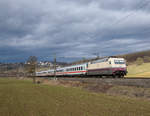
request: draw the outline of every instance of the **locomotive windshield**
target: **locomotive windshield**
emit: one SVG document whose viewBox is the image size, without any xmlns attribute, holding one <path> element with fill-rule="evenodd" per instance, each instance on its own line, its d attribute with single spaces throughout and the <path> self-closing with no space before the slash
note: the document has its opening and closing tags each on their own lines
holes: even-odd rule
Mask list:
<svg viewBox="0 0 150 116">
<path fill-rule="evenodd" d="M 114 60 L 114 63 L 117 64 L 125 64 L 125 61 L 123 60 Z"/>
</svg>

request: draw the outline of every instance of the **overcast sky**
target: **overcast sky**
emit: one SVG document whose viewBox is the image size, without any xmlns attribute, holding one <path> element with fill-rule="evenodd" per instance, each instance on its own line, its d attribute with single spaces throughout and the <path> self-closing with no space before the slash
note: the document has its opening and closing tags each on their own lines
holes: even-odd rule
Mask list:
<svg viewBox="0 0 150 116">
<path fill-rule="evenodd" d="M 27 57 L 31 55 L 36 55 L 40 59 L 44 59 L 48 56 L 52 56 L 55 52 L 58 57 L 92 57 L 94 53 L 98 53 L 102 56 L 108 56 L 113 55 L 122 54 L 150 49 L 150 0 L 0 0 L 0 60 L 10 61 L 17 60 L 22 60 Z"/>
</svg>

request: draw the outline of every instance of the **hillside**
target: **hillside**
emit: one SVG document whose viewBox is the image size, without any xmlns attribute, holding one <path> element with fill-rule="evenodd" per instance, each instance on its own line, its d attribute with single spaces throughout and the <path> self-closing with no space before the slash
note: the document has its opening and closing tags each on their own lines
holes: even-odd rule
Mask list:
<svg viewBox="0 0 150 116">
<path fill-rule="evenodd" d="M 128 73 L 127 77 L 150 77 L 150 63 L 144 63 L 140 65 L 134 64 L 132 64 L 127 67 L 128 71 Z"/>
<path fill-rule="evenodd" d="M 121 97 L 117 96 L 112 96 L 100 93 L 94 93 L 83 90 L 80 88 L 75 88 L 69 87 L 69 88 L 61 86 L 43 85 L 37 85 L 33 84 L 29 81 L 21 80 L 0 79 L 0 115 L 3 116 L 130 116 L 149 116 L 150 112 L 149 107 L 150 109 L 150 102 L 147 100 L 142 100 L 134 98 Z"/>
<path fill-rule="evenodd" d="M 133 53 L 121 55 L 118 55 L 118 57 L 122 57 L 126 59 L 128 62 L 132 62 L 136 61 L 137 58 L 144 58 L 144 56 L 149 56 L 150 58 L 150 50 L 145 51 L 137 52 Z"/>
<path fill-rule="evenodd" d="M 120 57 L 124 57 L 126 59 L 128 66 L 127 65 L 128 73 L 127 77 L 150 77 L 150 50 L 146 50 L 148 51 L 145 51 L 133 53 L 122 55 L 120 55 Z"/>
</svg>

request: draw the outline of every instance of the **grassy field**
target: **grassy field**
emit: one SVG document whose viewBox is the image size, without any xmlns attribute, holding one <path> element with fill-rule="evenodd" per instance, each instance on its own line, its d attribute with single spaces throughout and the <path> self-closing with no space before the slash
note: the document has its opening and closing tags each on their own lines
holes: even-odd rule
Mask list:
<svg viewBox="0 0 150 116">
<path fill-rule="evenodd" d="M 150 77 L 150 63 L 143 63 L 142 65 L 138 65 L 134 64 L 130 65 L 126 68 L 128 68 L 128 73 L 127 77 Z"/>
<path fill-rule="evenodd" d="M 150 102 L 145 100 L 127 98 L 125 97 L 110 96 L 103 94 L 93 93 L 77 88 L 58 86 L 38 85 L 33 84 L 29 81 L 22 80 L 2 79 L 0 79 L 0 116 L 150 116 Z"/>
</svg>

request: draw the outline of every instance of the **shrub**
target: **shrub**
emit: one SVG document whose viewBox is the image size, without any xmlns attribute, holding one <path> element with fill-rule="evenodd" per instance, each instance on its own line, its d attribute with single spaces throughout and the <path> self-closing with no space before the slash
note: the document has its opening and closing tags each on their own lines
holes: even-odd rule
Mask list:
<svg viewBox="0 0 150 116">
<path fill-rule="evenodd" d="M 148 56 L 144 56 L 143 60 L 144 60 L 145 63 L 150 62 L 150 57 Z"/>
<path fill-rule="evenodd" d="M 143 59 L 141 58 L 137 58 L 136 60 L 136 64 L 139 65 L 143 64 Z"/>
</svg>

